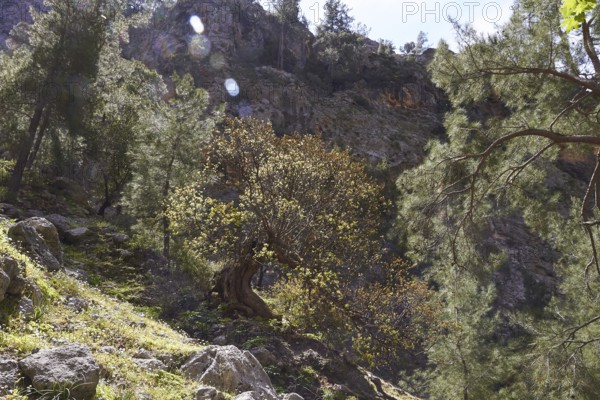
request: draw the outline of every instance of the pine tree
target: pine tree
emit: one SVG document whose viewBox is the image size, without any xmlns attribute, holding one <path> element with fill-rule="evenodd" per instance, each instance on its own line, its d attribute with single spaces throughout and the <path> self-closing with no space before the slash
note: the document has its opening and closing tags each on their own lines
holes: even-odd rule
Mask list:
<svg viewBox="0 0 600 400">
<path fill-rule="evenodd" d="M 34 24 L 26 28 L 27 40 L 19 45 L 8 54 L 3 54 L 3 67 L 2 86 L 3 98 L 13 100 L 2 105 L 9 112 L 18 111 L 23 117 L 19 120 L 17 154 L 14 168 L 8 183 L 7 194 L 8 200 L 15 200 L 18 194 L 25 169 L 32 165 L 45 135 L 51 124 L 59 124 L 72 131 L 79 129 L 87 106 L 86 99 L 73 97 L 74 85 L 84 86 L 96 77 L 99 54 L 104 42 L 105 27 L 107 23 L 105 14 L 111 14 L 110 6 L 103 1 L 98 2 L 92 7 L 78 7 L 77 3 L 67 0 L 58 0 L 51 3 L 52 9 L 46 13 L 34 13 Z"/>
<path fill-rule="evenodd" d="M 431 69 L 434 81 L 447 92 L 454 108 L 446 120 L 448 142 L 431 142 L 426 163 L 399 179 L 399 186 L 405 196 L 400 205 L 399 229 L 413 258 L 429 263 L 429 272 L 439 286 L 440 295 L 448 307 L 447 315 L 450 319 L 455 307 L 468 313 L 454 333 L 429 356 L 439 366 L 430 389 L 435 398 L 478 398 L 593 399 L 599 383 L 600 367 L 596 353 L 600 328 L 597 305 L 600 271 L 595 244 L 599 241 L 598 175 L 600 160 L 593 149 L 600 144 L 596 114 L 600 108 L 600 89 L 596 80 L 600 69 L 595 43 L 598 34 L 597 7 L 579 14 L 578 35 L 567 35 L 560 27 L 563 21 L 558 1 L 539 0 L 519 3 L 510 21 L 496 34 L 484 37 L 467 27 L 459 28 L 460 52 L 452 52 L 444 42 L 438 48 Z M 520 214 L 529 228 L 560 252 L 561 256 L 554 266 L 561 283 L 551 302 L 541 311 L 522 310 L 511 315 L 501 315 L 501 324 L 515 329 L 520 334 L 505 343 L 500 352 L 498 335 L 488 336 L 497 330 L 495 313 L 485 311 L 493 301 L 493 291 L 485 291 L 502 256 L 487 249 L 485 239 L 487 221 Z M 556 166 L 565 153 L 583 159 L 590 156 L 596 167 L 581 189 Z M 470 382 L 456 378 L 464 358 L 467 362 L 467 371 L 486 374 Z M 460 335 L 467 335 L 470 351 L 462 353 L 448 351 Z M 462 297 L 468 287 L 472 295 Z"/>
<path fill-rule="evenodd" d="M 281 28 L 278 52 L 278 59 L 277 63 L 279 69 L 284 69 L 284 61 L 285 39 L 286 31 L 287 27 L 299 21 L 298 17 L 300 9 L 299 6 L 299 0 L 271 0 L 271 3 L 274 9 L 274 13 L 278 20 Z"/>
<path fill-rule="evenodd" d="M 174 88 L 174 95 L 152 111 L 153 115 L 148 115 L 149 125 L 140 145 L 135 165 L 134 180 L 128 193 L 129 202 L 135 215 L 139 218 L 142 231 L 145 227 L 153 229 L 160 223 L 162 235 L 162 246 L 165 257 L 170 258 L 171 237 L 169 220 L 164 212 L 167 199 L 177 187 L 183 185 L 201 166 L 201 152 L 219 118 L 219 110 L 212 116 L 207 112 L 208 96 L 206 91 L 195 87 L 193 78 L 187 74 L 182 77 L 174 74 L 172 81 Z"/>
<path fill-rule="evenodd" d="M 333 32 L 350 31 L 354 18 L 349 15 L 349 7 L 340 0 L 327 0 L 323 7 L 324 13 L 324 17 L 317 29 L 318 36 L 326 32 Z"/>
</svg>

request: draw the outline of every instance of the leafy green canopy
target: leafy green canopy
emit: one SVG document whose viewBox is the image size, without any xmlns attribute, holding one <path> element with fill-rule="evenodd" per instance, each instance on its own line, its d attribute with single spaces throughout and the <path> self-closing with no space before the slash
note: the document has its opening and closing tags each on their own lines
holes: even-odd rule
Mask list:
<svg viewBox="0 0 600 400">
<path fill-rule="evenodd" d="M 173 193 L 167 214 L 172 223 L 173 231 L 184 238 L 191 249 L 208 258 L 225 264 L 222 277 L 235 277 L 235 282 L 223 281 L 226 299 L 240 306 L 253 307 L 262 313 L 263 305 L 246 292 L 237 289 L 256 272 L 259 265 L 276 265 L 288 275 L 288 282 L 298 282 L 294 290 L 300 291 L 303 300 L 296 298 L 296 303 L 306 304 L 304 320 L 318 321 L 318 326 L 354 332 L 355 344 L 366 352 L 383 354 L 412 345 L 425 335 L 425 327 L 433 318 L 434 310 L 425 304 L 430 293 L 423 284 L 409 280 L 400 264 L 384 262 L 381 239 L 377 237 L 383 202 L 380 187 L 347 152 L 327 149 L 320 139 L 312 136 L 291 135 L 277 138 L 270 124 L 255 120 L 228 120 L 224 134 L 218 134 L 208 148 L 209 166 L 200 176 Z M 416 311 L 421 306 L 424 313 Z"/>
</svg>

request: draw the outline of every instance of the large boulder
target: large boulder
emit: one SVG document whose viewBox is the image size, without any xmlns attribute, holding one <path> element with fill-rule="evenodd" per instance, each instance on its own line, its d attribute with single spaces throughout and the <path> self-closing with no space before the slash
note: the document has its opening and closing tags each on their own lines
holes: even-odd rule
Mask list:
<svg viewBox="0 0 600 400">
<path fill-rule="evenodd" d="M 61 269 L 63 265 L 63 252 L 56 227 L 50 222 L 44 218 L 35 217 L 13 224 L 8 231 L 8 236 L 14 241 L 22 245 L 26 251 L 39 260 L 41 264 L 51 271 L 57 271 Z"/>
<path fill-rule="evenodd" d="M 6 395 L 15 388 L 17 383 L 21 378 L 19 369 L 17 361 L 9 357 L 0 356 L 0 396 Z"/>
<path fill-rule="evenodd" d="M 40 351 L 20 361 L 19 366 L 36 390 L 45 392 L 55 390 L 59 388 L 69 389 L 71 398 L 79 400 L 92 399 L 95 395 L 100 373 L 100 368 L 93 358 L 89 349 L 84 346 L 74 344 L 53 349 Z"/>
<path fill-rule="evenodd" d="M 183 365 L 182 370 L 185 375 L 196 380 L 201 384 L 214 387 L 220 391 L 235 394 L 241 394 L 245 392 L 252 392 L 259 398 L 263 400 L 277 400 L 278 396 L 272 385 L 270 379 L 257 359 L 249 351 L 242 351 L 234 346 L 219 346 L 211 345 L 196 353 Z"/>
</svg>

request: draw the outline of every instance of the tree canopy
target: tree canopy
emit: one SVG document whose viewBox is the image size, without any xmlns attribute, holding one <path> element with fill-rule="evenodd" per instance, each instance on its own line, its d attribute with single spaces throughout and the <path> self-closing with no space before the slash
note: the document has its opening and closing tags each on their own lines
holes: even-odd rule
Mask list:
<svg viewBox="0 0 600 400">
<path fill-rule="evenodd" d="M 430 348 L 429 357 L 438 366 L 430 388 L 433 398 L 506 398 L 510 396 L 533 398 L 593 398 L 600 366 L 594 353 L 599 329 L 596 302 L 600 277 L 597 252 L 600 195 L 599 130 L 600 93 L 597 79 L 600 69 L 596 47 L 598 34 L 597 7 L 579 7 L 574 11 L 554 0 L 518 1 L 509 22 L 492 35 L 480 35 L 470 27 L 456 27 L 460 51 L 454 52 L 442 41 L 430 68 L 434 82 L 445 90 L 452 104 L 452 110 L 446 117 L 447 141 L 430 142 L 428 159 L 420 166 L 400 177 L 398 186 L 403 196 L 399 206 L 400 237 L 413 258 L 430 264 L 429 275 L 440 286 L 439 295 L 446 306 L 446 319 L 460 328 Z M 498 309 L 495 277 L 499 269 L 508 262 L 510 249 L 503 249 L 484 238 L 498 234 L 494 227 L 499 220 L 521 221 L 561 256 L 553 265 L 561 286 L 534 311 L 535 307 L 518 312 Z M 564 166 L 574 161 L 586 165 L 587 172 L 566 174 Z M 572 31 L 569 35 L 560 27 L 562 23 Z M 404 229 L 401 225 L 406 221 L 414 222 Z M 515 375 L 516 370 L 526 370 L 525 374 Z M 575 15 L 575 26 L 568 18 Z"/>
<path fill-rule="evenodd" d="M 217 278 L 215 289 L 236 309 L 244 314 L 269 318 L 275 317 L 273 311 L 252 289 L 251 280 L 261 265 L 274 264 L 290 275 L 288 279 L 298 280 L 302 292 L 314 309 L 325 309 L 342 320 L 344 324 L 382 329 L 371 339 L 404 347 L 419 340 L 421 327 L 428 322 L 410 310 L 419 305 L 425 306 L 428 290 L 421 284 L 413 282 L 384 258 L 385 250 L 378 235 L 384 202 L 380 185 L 366 174 L 363 165 L 357 162 L 345 151 L 328 150 L 319 137 L 292 135 L 277 138 L 270 124 L 261 121 L 232 119 L 228 121 L 226 130 L 214 138 L 207 151 L 209 167 L 199 178 L 177 190 L 172 197 L 168 213 L 175 234 L 183 236 L 191 248 L 206 257 L 225 264 Z M 389 301 L 388 308 L 371 303 L 376 292 L 378 297 Z M 371 336 L 363 335 L 365 349 L 369 346 Z M 372 280 L 378 269 L 385 278 Z M 390 319 L 400 308 L 405 311 Z"/>
</svg>

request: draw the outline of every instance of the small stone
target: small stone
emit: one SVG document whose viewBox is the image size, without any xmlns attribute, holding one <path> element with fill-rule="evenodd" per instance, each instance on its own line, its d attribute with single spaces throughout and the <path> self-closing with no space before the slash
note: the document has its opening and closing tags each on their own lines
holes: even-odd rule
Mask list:
<svg viewBox="0 0 600 400">
<path fill-rule="evenodd" d="M 0 268 L 8 275 L 10 279 L 12 279 L 21 274 L 23 274 L 18 262 L 11 257 L 0 257 Z"/>
<path fill-rule="evenodd" d="M 77 312 L 81 312 L 87 309 L 88 308 L 88 304 L 87 300 L 80 298 L 75 297 L 71 297 L 68 301 L 66 305 L 69 308 Z"/>
<path fill-rule="evenodd" d="M 113 242 L 116 244 L 120 245 L 125 243 L 130 240 L 130 237 L 128 235 L 120 233 L 114 233 L 109 235 Z"/>
<path fill-rule="evenodd" d="M 200 385 L 196 390 L 195 400 L 214 400 L 217 396 L 217 392 L 216 388 L 210 386 Z"/>
<path fill-rule="evenodd" d="M 133 254 L 131 251 L 123 249 L 116 249 L 116 254 L 123 259 L 125 259 L 129 258 L 133 256 Z"/>
<path fill-rule="evenodd" d="M 19 301 L 17 306 L 19 314 L 25 319 L 28 320 L 32 319 L 34 316 L 34 307 L 33 302 L 30 298 L 22 297 Z"/>
<path fill-rule="evenodd" d="M 133 356 L 133 358 L 140 359 L 152 359 L 153 357 L 153 356 L 148 350 L 141 348 L 143 349 L 139 349 Z"/>
<path fill-rule="evenodd" d="M 44 295 L 40 288 L 34 283 L 30 282 L 29 283 L 29 289 L 31 292 L 31 299 L 33 303 L 34 307 L 39 307 L 43 304 L 44 300 Z"/>
<path fill-rule="evenodd" d="M 256 393 L 252 391 L 248 391 L 240 394 L 232 398 L 234 399 L 231 400 L 262 400 Z"/>
<path fill-rule="evenodd" d="M 7 293 L 13 295 L 17 296 L 21 296 L 25 290 L 28 281 L 27 281 L 23 276 L 19 275 L 10 280 L 10 284 L 7 290 Z"/>
</svg>

